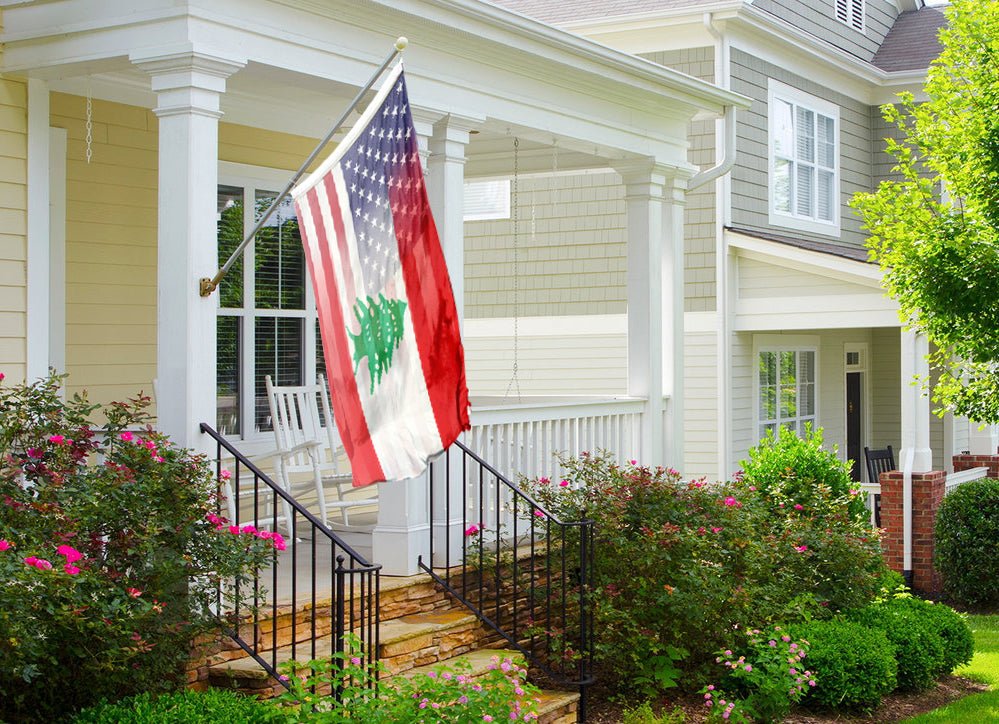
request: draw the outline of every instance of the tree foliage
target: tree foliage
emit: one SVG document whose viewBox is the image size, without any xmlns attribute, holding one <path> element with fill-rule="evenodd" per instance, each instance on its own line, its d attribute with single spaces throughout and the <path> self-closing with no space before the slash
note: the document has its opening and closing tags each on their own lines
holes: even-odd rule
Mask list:
<svg viewBox="0 0 999 724">
<path fill-rule="evenodd" d="M 853 201 L 870 233 L 869 248 L 884 270 L 888 291 L 899 303 L 906 322 L 933 342 L 929 360 L 940 376 L 933 390 L 934 401 L 943 409 L 983 422 L 999 422 L 999 183 L 999 1 L 956 0 L 947 11 L 949 23 L 940 35 L 944 50 L 929 69 L 925 101 L 917 101 L 911 93 L 900 94 L 900 103 L 882 107 L 885 119 L 899 128 L 901 140 L 887 139 L 887 151 L 896 161 L 896 179 L 883 181 L 874 193 L 858 194 Z"/>
</svg>

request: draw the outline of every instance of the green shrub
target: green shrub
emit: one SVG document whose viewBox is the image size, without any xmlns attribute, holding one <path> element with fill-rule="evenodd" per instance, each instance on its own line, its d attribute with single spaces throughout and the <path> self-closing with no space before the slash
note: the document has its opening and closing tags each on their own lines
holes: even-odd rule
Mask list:
<svg viewBox="0 0 999 724">
<path fill-rule="evenodd" d="M 176 447 L 149 427 L 142 430 L 148 398 L 113 404 L 102 411 L 81 397 L 61 400 L 58 377 L 26 386 L 0 387 L 0 582 L 0 721 L 50 721 L 95 702 L 148 691 L 158 693 L 182 686 L 193 637 L 219 625 L 212 612 L 219 582 L 240 577 L 270 559 L 278 542 L 223 528 L 214 513 L 217 483 L 206 460 Z M 107 423 L 96 429 L 90 419 L 100 413 Z M 59 696 L 38 696 L 41 682 L 46 690 Z"/>
<path fill-rule="evenodd" d="M 946 667 L 946 657 L 944 643 L 936 625 L 926 611 L 923 601 L 909 597 L 896 598 L 848 613 L 849 618 L 863 625 L 882 630 L 895 648 L 897 667 L 897 685 L 899 689 L 917 691 L 926 689 L 933 685 L 935 679 Z"/>
<path fill-rule="evenodd" d="M 744 480 L 712 484 L 702 480 L 684 481 L 676 470 L 617 464 L 605 455 L 585 455 L 562 462 L 566 479 L 560 483 L 543 478 L 521 482 L 529 494 L 562 520 L 594 519 L 595 542 L 590 581 L 596 635 L 595 656 L 602 680 L 621 690 L 633 690 L 648 698 L 684 677 L 683 686 L 694 690 L 708 680 L 715 652 L 744 644 L 743 623 L 763 628 L 777 622 L 829 616 L 839 610 L 867 605 L 877 593 L 884 566 L 878 541 L 865 517 L 852 514 L 856 496 L 836 495 L 824 484 L 800 499 L 807 503 L 776 504 L 773 495 Z M 795 465 L 799 458 L 791 456 L 786 467 Z"/>
<path fill-rule="evenodd" d="M 742 481 L 757 488 L 763 498 L 777 510 L 792 508 L 797 504 L 809 509 L 828 500 L 839 500 L 845 503 L 850 513 L 860 519 L 867 519 L 869 515 L 864 506 L 863 496 L 858 494 L 857 485 L 850 477 L 851 462 L 838 459 L 835 446 L 832 450 L 823 449 L 822 429 L 813 431 L 810 424 L 806 424 L 803 438 L 785 430 L 777 436 L 770 429 L 760 443 L 749 451 L 749 459 L 742 461 Z"/>
<path fill-rule="evenodd" d="M 115 703 L 104 703 L 82 711 L 72 720 L 76 724 L 230 724 L 234 722 L 255 724 L 284 721 L 287 717 L 272 704 L 224 690 L 209 690 L 204 692 L 183 691 L 156 696 L 146 693 L 124 699 Z"/>
<path fill-rule="evenodd" d="M 809 691 L 804 703 L 814 707 L 842 710 L 871 710 L 877 707 L 883 696 L 895 689 L 897 667 L 894 648 L 883 631 L 841 619 L 814 621 L 792 627 L 793 636 L 809 640 L 808 666 L 816 672 L 817 686 Z"/>
<path fill-rule="evenodd" d="M 940 667 L 934 674 L 939 677 L 950 673 L 959 666 L 969 663 L 974 655 L 974 634 L 964 617 L 945 604 L 930 602 L 911 597 L 906 604 L 925 619 L 927 623 L 941 639 L 943 644 L 943 659 Z"/>
<path fill-rule="evenodd" d="M 964 483 L 945 497 L 937 514 L 935 533 L 935 566 L 942 576 L 944 592 L 954 600 L 967 605 L 999 605 L 999 529 L 999 480 L 983 479 Z"/>
</svg>

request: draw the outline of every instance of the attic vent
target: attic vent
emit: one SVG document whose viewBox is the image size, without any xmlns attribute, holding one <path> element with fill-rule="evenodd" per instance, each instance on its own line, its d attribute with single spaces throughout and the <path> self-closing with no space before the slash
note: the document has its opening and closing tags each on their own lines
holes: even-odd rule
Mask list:
<svg viewBox="0 0 999 724">
<path fill-rule="evenodd" d="M 836 18 L 859 32 L 864 32 L 865 23 L 864 0 L 834 0 Z"/>
</svg>

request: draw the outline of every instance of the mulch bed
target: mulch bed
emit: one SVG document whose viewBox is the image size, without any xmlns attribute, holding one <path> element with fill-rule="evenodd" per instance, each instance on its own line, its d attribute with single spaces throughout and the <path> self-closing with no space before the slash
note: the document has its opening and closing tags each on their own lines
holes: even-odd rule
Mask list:
<svg viewBox="0 0 999 724">
<path fill-rule="evenodd" d="M 895 693 L 884 698 L 880 707 L 871 713 L 862 715 L 834 714 L 825 714 L 803 711 L 795 712 L 785 720 L 785 724 L 826 724 L 835 723 L 850 724 L 871 723 L 884 724 L 901 721 L 910 717 L 933 710 L 962 697 L 989 690 L 986 685 L 960 677 L 948 676 L 941 679 L 933 689 L 917 693 Z M 587 722 L 591 724 L 620 724 L 622 713 L 628 707 L 628 703 L 616 703 L 601 698 L 599 692 L 593 692 L 589 700 Z M 670 711 L 679 706 L 686 715 L 686 721 L 692 724 L 706 721 L 706 714 L 702 699 L 695 697 L 665 701 L 653 709 Z"/>
</svg>

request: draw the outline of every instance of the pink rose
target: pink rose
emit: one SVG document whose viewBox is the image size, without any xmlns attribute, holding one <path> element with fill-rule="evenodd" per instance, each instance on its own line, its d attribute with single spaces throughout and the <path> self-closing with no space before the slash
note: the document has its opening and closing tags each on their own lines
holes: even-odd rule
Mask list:
<svg viewBox="0 0 999 724">
<path fill-rule="evenodd" d="M 566 487 L 570 484 L 568 480 L 564 479 L 560 481 L 559 486 L 562 487 Z"/>
<path fill-rule="evenodd" d="M 129 587 L 131 588 L 126 589 L 128 595 L 134 598 L 138 598 L 142 595 L 142 591 L 133 587 Z"/>
<path fill-rule="evenodd" d="M 11 548 L 12 544 L 8 542 L 8 541 L 4 539 L 0 539 L 0 551 L 5 551 Z"/>
<path fill-rule="evenodd" d="M 465 529 L 464 534 L 466 536 L 471 536 L 479 533 L 480 529 L 478 525 L 473 523 L 469 527 Z"/>
<path fill-rule="evenodd" d="M 49 442 L 56 445 L 59 445 L 63 443 L 65 439 L 63 435 L 53 435 L 48 438 Z"/>
<path fill-rule="evenodd" d="M 133 441 L 134 437 L 133 433 L 129 432 L 130 431 L 126 431 L 121 433 L 119 437 L 121 441 L 128 442 Z"/>
<path fill-rule="evenodd" d="M 81 569 L 73 565 L 67 563 L 64 567 L 65 572 L 70 575 L 76 575 L 80 573 Z"/>
<path fill-rule="evenodd" d="M 82 559 L 83 555 L 77 550 L 71 546 L 67 545 L 62 545 L 57 548 L 57 553 L 65 557 L 67 564 L 71 564 Z"/>
</svg>

